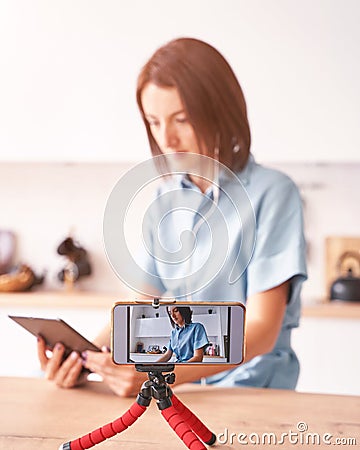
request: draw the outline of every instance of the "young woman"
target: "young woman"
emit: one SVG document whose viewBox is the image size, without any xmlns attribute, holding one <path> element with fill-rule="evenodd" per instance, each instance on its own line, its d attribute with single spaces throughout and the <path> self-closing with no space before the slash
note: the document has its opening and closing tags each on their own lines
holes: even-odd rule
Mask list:
<svg viewBox="0 0 360 450">
<path fill-rule="evenodd" d="M 168 349 L 156 362 L 166 362 L 170 360 L 175 353 L 176 358 L 175 362 L 203 362 L 204 351 L 209 344 L 209 341 L 204 326 L 198 322 L 192 322 L 192 312 L 190 307 L 171 306 L 168 310 L 170 321 L 173 328 L 168 346 Z"/>
<path fill-rule="evenodd" d="M 198 289 L 193 291 L 192 300 L 206 300 L 241 301 L 246 304 L 246 343 L 245 364 L 225 368 L 220 366 L 179 366 L 176 371 L 176 383 L 191 382 L 206 376 L 208 383 L 216 383 L 222 386 L 252 386 L 293 389 L 296 385 L 300 366 L 290 343 L 292 329 L 298 326 L 300 311 L 300 292 L 302 283 L 306 278 L 306 272 L 301 199 L 294 183 L 285 174 L 258 165 L 250 153 L 250 132 L 245 101 L 242 90 L 230 66 L 218 51 L 206 43 L 195 39 L 184 38 L 174 40 L 157 50 L 143 68 L 138 78 L 137 100 L 149 139 L 152 155 L 173 155 L 189 153 L 208 156 L 217 160 L 237 175 L 233 179 L 219 176 L 220 191 L 217 195 L 217 207 L 222 213 L 229 233 L 226 244 L 228 258 L 210 280 L 206 270 L 196 267 Z M 46 358 L 44 342 L 40 339 L 38 346 L 39 357 L 47 378 L 64 387 L 72 387 L 81 381 L 80 373 L 83 366 L 101 375 L 106 383 L 120 396 L 136 395 L 145 378 L 132 367 L 115 366 L 108 351 L 110 332 L 108 327 L 94 343 L 105 346 L 102 353 L 88 352 L 82 357 L 74 353 L 61 365 L 63 350 L 60 344 L 54 351 L 51 359 Z M 244 267 L 240 276 L 229 283 L 229 275 L 236 264 L 242 241 L 242 228 L 229 205 L 228 197 L 222 194 L 222 189 L 230 191 L 235 201 L 245 190 L 253 210 L 255 240 L 251 259 Z M 156 274 L 156 284 L 153 278 L 143 280 L 145 286 L 150 283 L 146 292 L 160 296 L 169 289 L 175 296 L 183 295 L 180 266 L 165 267 L 155 258 L 149 256 L 143 261 L 149 271 Z M 197 192 L 204 196 L 215 197 L 215 186 L 206 177 L 190 175 L 175 180 L 179 196 L 186 196 L 191 192 Z M 197 253 L 200 261 L 212 242 L 199 229 Z M 162 238 L 171 242 L 178 216 L 163 225 Z M 179 270 L 178 284 L 170 283 L 173 273 Z M 214 229 L 219 226 L 216 221 L 213 225 Z"/>
</svg>

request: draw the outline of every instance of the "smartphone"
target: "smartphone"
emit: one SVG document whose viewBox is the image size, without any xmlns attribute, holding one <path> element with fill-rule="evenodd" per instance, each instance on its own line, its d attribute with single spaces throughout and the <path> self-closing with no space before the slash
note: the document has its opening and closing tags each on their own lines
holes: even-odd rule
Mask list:
<svg viewBox="0 0 360 450">
<path fill-rule="evenodd" d="M 52 350 L 57 342 L 61 342 L 65 347 L 64 360 L 72 351 L 76 351 L 80 353 L 86 350 L 101 351 L 99 348 L 89 341 L 64 321 L 60 319 L 53 319 L 30 317 L 10 316 L 7 316 L 35 336 L 41 335 L 44 339 L 48 348 Z"/>
<path fill-rule="evenodd" d="M 243 304 L 231 302 L 193 302 L 163 301 L 159 300 L 156 304 L 148 301 L 130 302 L 117 302 L 112 311 L 112 332 L 111 345 L 113 363 L 120 364 L 154 365 L 161 364 L 241 364 L 244 358 L 244 342 L 245 308 Z M 168 360 L 163 360 L 170 356 Z"/>
</svg>

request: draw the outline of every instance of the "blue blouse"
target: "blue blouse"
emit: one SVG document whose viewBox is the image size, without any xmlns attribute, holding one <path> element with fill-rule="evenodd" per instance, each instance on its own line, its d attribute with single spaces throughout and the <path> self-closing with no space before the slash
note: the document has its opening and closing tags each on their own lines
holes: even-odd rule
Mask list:
<svg viewBox="0 0 360 450">
<path fill-rule="evenodd" d="M 181 299 L 188 298 L 185 293 L 192 291 L 191 300 L 216 301 L 240 301 L 245 304 L 248 297 L 260 292 L 268 290 L 290 280 L 289 296 L 281 331 L 274 349 L 270 353 L 259 356 L 236 368 L 208 378 L 207 382 L 225 386 L 241 385 L 295 389 L 299 372 L 299 363 L 290 343 L 291 330 L 299 325 L 301 286 L 307 275 L 301 198 L 294 182 L 286 175 L 276 170 L 264 167 L 256 163 L 251 155 L 244 169 L 231 179 L 222 174 L 220 178 L 220 192 L 216 209 L 206 217 L 209 207 L 205 204 L 214 198 L 212 187 L 203 194 L 189 179 L 179 175 L 172 176 L 160 189 L 150 215 L 146 217 L 143 228 L 147 249 L 142 255 L 141 264 L 149 277 L 143 281 L 165 295 Z M 191 232 L 199 220 L 204 222 L 196 231 L 195 237 Z"/>
<path fill-rule="evenodd" d="M 194 351 L 206 347 L 209 343 L 208 338 L 204 326 L 200 323 L 189 323 L 191 324 L 186 324 L 182 327 L 175 326 L 172 331 L 171 336 L 169 343 L 169 349 L 175 354 L 176 358 L 176 362 L 185 362 L 194 356 Z"/>
</svg>

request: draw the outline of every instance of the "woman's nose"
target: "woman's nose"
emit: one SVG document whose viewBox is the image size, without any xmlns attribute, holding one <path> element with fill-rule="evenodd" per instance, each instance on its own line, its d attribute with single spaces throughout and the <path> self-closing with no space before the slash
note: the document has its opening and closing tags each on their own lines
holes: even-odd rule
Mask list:
<svg viewBox="0 0 360 450">
<path fill-rule="evenodd" d="M 160 148 L 167 149 L 176 149 L 178 145 L 179 139 L 176 132 L 174 128 L 171 124 L 166 124 L 161 128 L 160 133 Z"/>
</svg>

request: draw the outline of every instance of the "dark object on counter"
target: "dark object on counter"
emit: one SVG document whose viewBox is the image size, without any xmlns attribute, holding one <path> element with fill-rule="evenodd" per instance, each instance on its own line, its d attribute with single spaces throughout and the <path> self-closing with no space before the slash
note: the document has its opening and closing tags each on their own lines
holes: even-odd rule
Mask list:
<svg viewBox="0 0 360 450">
<path fill-rule="evenodd" d="M 44 275 L 39 277 L 34 273 L 30 267 L 24 264 L 20 264 L 20 265 L 13 268 L 10 272 L 6 274 L 0 275 L 0 292 L 16 292 L 27 291 L 36 285 L 42 284 L 44 280 Z"/>
<path fill-rule="evenodd" d="M 64 282 L 67 278 L 71 278 L 72 283 L 76 281 L 81 277 L 90 275 L 92 271 L 90 263 L 88 259 L 87 252 L 84 248 L 77 245 L 75 243 L 71 237 L 68 237 L 60 244 L 57 250 L 58 254 L 66 256 L 69 262 L 68 266 L 66 267 L 58 273 L 58 277 L 60 281 Z"/>
<path fill-rule="evenodd" d="M 148 354 L 160 354 L 162 353 L 160 349 L 159 345 L 149 345 L 147 351 Z"/>
<path fill-rule="evenodd" d="M 349 267 L 347 276 L 338 278 L 332 285 L 331 288 L 330 299 L 333 300 L 354 301 L 355 302 L 360 301 L 360 278 L 353 276 L 352 269 Z"/>
<path fill-rule="evenodd" d="M 138 353 L 142 353 L 144 349 L 144 345 L 142 341 L 141 343 L 140 341 L 136 343 L 136 345 L 135 352 Z"/>
<path fill-rule="evenodd" d="M 360 278 L 353 275 L 353 268 L 348 266 L 347 271 L 347 275 L 340 277 L 334 281 L 331 287 L 330 294 L 330 300 L 338 300 L 356 302 L 360 302 Z M 340 272 L 342 266 L 345 261 L 350 259 L 355 260 L 360 270 L 360 253 L 354 252 L 346 252 L 339 258 L 338 265 L 338 272 Z"/>
</svg>

